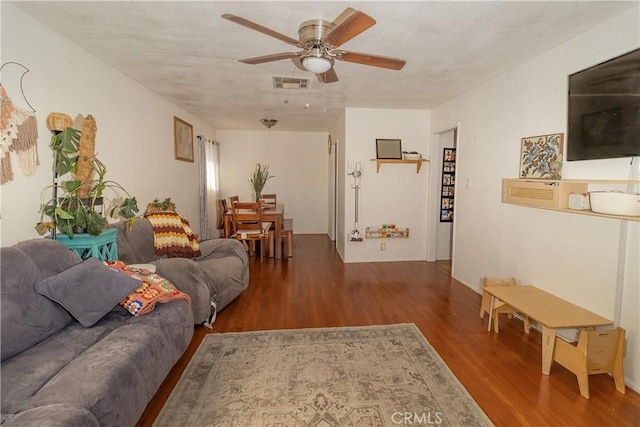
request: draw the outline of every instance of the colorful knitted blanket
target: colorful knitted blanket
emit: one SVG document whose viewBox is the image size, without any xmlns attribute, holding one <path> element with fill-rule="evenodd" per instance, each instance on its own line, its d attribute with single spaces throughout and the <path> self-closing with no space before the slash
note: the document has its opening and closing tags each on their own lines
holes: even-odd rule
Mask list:
<svg viewBox="0 0 640 427">
<path fill-rule="evenodd" d="M 119 304 L 127 310 L 132 316 L 137 317 L 152 311 L 157 303 L 164 303 L 178 299 L 184 299 L 191 305 L 191 300 L 189 296 L 177 289 L 166 279 L 156 274 L 144 269 L 127 266 L 122 261 L 105 261 L 103 263 L 113 270 L 121 272 L 137 280 L 141 281 L 141 286 L 119 303 Z"/>
<path fill-rule="evenodd" d="M 154 236 L 154 249 L 156 254 L 160 256 L 190 258 L 197 257 L 201 255 L 199 244 L 197 237 L 190 227 L 188 220 L 175 212 L 167 211 L 149 213 L 145 216 L 150 222 L 153 228 Z"/>
</svg>

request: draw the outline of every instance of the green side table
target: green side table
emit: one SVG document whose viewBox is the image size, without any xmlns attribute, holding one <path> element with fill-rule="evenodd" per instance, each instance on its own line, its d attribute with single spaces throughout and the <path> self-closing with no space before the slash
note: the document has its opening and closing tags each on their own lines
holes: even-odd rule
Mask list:
<svg viewBox="0 0 640 427">
<path fill-rule="evenodd" d="M 102 231 L 99 236 L 93 236 L 85 233 L 81 234 L 75 234 L 73 239 L 69 238 L 66 234 L 60 233 L 56 233 L 56 240 L 63 244 L 80 256 L 84 261 L 90 257 L 95 257 L 102 261 L 114 261 L 118 259 L 117 246 L 117 229 L 110 228 Z M 52 238 L 50 235 L 48 238 Z"/>
</svg>

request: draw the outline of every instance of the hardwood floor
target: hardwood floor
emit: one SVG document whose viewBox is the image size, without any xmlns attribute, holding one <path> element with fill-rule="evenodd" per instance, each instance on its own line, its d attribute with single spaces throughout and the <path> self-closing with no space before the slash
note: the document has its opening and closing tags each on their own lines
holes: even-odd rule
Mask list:
<svg viewBox="0 0 640 427">
<path fill-rule="evenodd" d="M 267 258 L 262 265 L 257 257 L 250 262 L 251 280 L 248 289 L 218 315 L 213 330 L 198 326 L 190 347 L 174 368 L 139 421 L 138 426 L 150 426 L 206 333 L 259 330 L 408 323 L 414 322 L 496 426 L 640 426 L 640 395 L 629 388 L 624 396 L 615 390 L 613 379 L 606 375 L 590 376 L 591 399 L 587 400 L 580 395 L 576 377 L 558 364 L 553 365 L 549 377 L 541 374 L 541 334 L 534 329 L 529 336 L 523 333 L 520 319 L 501 318 L 500 333 L 486 332 L 487 319 L 479 319 L 480 295 L 450 277 L 449 263 L 408 262 L 343 264 L 328 237 L 323 235 L 294 235 L 294 258 L 276 261 Z"/>
</svg>

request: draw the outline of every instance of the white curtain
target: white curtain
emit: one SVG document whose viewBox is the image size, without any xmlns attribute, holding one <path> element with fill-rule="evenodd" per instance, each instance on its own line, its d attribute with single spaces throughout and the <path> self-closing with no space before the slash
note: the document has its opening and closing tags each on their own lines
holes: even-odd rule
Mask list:
<svg viewBox="0 0 640 427">
<path fill-rule="evenodd" d="M 219 237 L 218 222 L 217 201 L 219 189 L 219 145 L 217 141 L 198 135 L 200 155 L 200 240 L 204 240 Z"/>
</svg>

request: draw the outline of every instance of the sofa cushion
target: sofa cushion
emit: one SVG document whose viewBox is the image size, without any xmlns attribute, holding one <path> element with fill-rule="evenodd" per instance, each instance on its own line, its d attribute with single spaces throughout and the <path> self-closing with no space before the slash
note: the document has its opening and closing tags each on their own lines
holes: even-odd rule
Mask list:
<svg viewBox="0 0 640 427">
<path fill-rule="evenodd" d="M 1 279 L 0 312 L 1 341 L 0 358 L 4 361 L 52 335 L 59 331 L 72 321 L 70 315 L 59 305 L 37 293 L 34 288 L 35 283 L 43 277 L 41 271 L 28 253 L 17 247 L 5 247 L 0 250 L 0 275 Z M 45 239 L 37 239 L 50 249 L 46 257 L 56 257 L 57 252 L 50 248 L 63 247 L 62 254 L 71 253 L 65 246 L 60 243 L 51 241 L 47 243 Z"/>
<path fill-rule="evenodd" d="M 59 427 L 79 426 L 86 427 L 100 427 L 100 424 L 90 411 L 72 404 L 49 404 L 22 412 L 17 415 L 9 417 L 2 423 L 3 427 L 13 427 L 36 426 Z"/>
<path fill-rule="evenodd" d="M 152 226 L 148 219 L 144 218 L 136 218 L 131 227 L 124 221 L 110 225 L 118 230 L 117 238 L 118 254 L 118 258 L 126 264 L 133 264 L 148 263 L 162 257 L 155 254 L 154 245 L 154 235 Z"/>
<path fill-rule="evenodd" d="M 36 282 L 36 291 L 61 305 L 85 327 L 91 327 L 121 301 L 140 286 L 141 282 L 109 268 L 96 258 L 90 258 L 85 261 L 59 273 Z"/>
<path fill-rule="evenodd" d="M 74 265 L 82 262 L 82 258 L 59 241 L 46 238 L 37 238 L 19 242 L 13 246 L 19 249 L 26 253 L 36 265 L 40 272 L 41 278 L 47 277 L 58 273 Z"/>
</svg>

